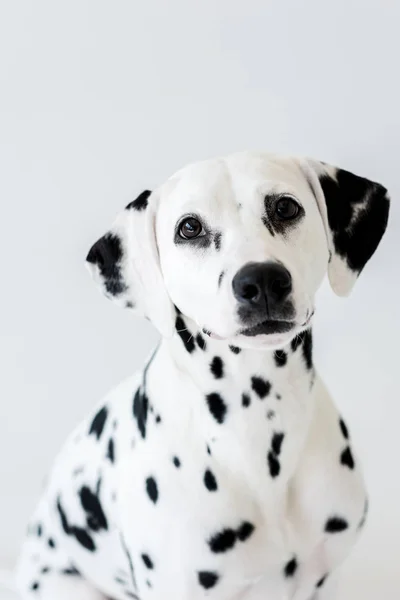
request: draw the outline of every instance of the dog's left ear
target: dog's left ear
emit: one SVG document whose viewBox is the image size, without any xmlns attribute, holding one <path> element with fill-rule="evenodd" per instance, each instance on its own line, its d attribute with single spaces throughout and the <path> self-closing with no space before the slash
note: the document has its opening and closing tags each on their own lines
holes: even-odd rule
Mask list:
<svg viewBox="0 0 400 600">
<path fill-rule="evenodd" d="M 159 199 L 158 194 L 144 191 L 119 214 L 109 231 L 94 244 L 87 255 L 86 263 L 94 279 L 99 285 L 104 294 L 122 307 L 133 309 L 150 320 L 164 337 L 169 337 L 173 335 L 174 313 L 173 306 L 165 287 L 160 267 L 155 230 L 155 217 Z"/>
<path fill-rule="evenodd" d="M 300 162 L 316 198 L 326 231 L 330 256 L 328 275 L 331 287 L 338 296 L 348 296 L 358 276 L 377 248 L 386 229 L 389 211 L 389 197 L 386 189 L 381 185 L 343 170 L 318 161 L 308 159 Z"/>
</svg>

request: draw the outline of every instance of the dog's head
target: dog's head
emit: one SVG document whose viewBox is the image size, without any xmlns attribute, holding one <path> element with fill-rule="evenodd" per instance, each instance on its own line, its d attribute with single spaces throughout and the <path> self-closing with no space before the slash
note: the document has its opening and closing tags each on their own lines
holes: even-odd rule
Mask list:
<svg viewBox="0 0 400 600">
<path fill-rule="evenodd" d="M 240 347 L 276 347 L 284 344 L 309 325 L 314 309 L 314 297 L 327 269 L 332 288 L 339 295 L 347 295 L 367 262 L 376 250 L 387 225 L 389 201 L 386 189 L 380 185 L 343 170 L 313 160 L 281 157 L 257 153 L 242 153 L 190 165 L 178 172 L 154 192 L 144 192 L 120 214 L 110 230 L 94 244 L 87 257 L 89 268 L 107 296 L 124 306 L 147 316 L 165 337 L 172 335 L 175 319 L 175 307 L 210 335 Z"/>
</svg>

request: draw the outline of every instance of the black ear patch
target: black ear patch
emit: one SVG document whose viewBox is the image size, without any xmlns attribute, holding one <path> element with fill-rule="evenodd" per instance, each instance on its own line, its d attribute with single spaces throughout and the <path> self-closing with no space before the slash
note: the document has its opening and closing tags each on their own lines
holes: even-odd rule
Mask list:
<svg viewBox="0 0 400 600">
<path fill-rule="evenodd" d="M 389 209 L 389 200 L 386 189 L 382 186 L 344 170 L 338 169 L 336 173 L 336 179 L 326 174 L 320 175 L 320 183 L 326 200 L 328 221 L 332 234 L 334 246 L 336 253 L 346 260 L 350 269 L 359 273 L 374 253 L 385 231 L 387 225 Z"/>
<path fill-rule="evenodd" d="M 104 285 L 108 294 L 113 296 L 117 296 L 127 291 L 127 287 L 123 280 L 120 266 L 123 255 L 122 243 L 119 237 L 112 233 L 107 233 L 94 244 L 90 250 L 86 258 L 87 262 L 91 263 L 97 266 L 104 281 Z"/>
<path fill-rule="evenodd" d="M 152 192 L 148 190 L 144 190 L 137 198 L 129 203 L 126 207 L 127 210 L 132 210 L 130 209 L 141 211 L 146 209 L 148 204 L 148 199 Z"/>
</svg>

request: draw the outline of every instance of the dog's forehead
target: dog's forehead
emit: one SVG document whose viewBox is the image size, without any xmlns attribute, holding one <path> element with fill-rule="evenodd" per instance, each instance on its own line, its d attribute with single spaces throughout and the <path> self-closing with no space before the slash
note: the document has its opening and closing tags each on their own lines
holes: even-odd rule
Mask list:
<svg viewBox="0 0 400 600">
<path fill-rule="evenodd" d="M 233 202 L 240 203 L 243 199 L 254 197 L 257 193 L 264 194 L 271 192 L 291 192 L 302 191 L 308 187 L 307 183 L 296 160 L 265 153 L 241 153 L 191 164 L 174 174 L 163 186 L 161 192 L 163 197 L 168 199 L 168 206 L 174 210 L 178 210 L 191 205 L 208 206 L 220 209 L 225 205 Z"/>
</svg>

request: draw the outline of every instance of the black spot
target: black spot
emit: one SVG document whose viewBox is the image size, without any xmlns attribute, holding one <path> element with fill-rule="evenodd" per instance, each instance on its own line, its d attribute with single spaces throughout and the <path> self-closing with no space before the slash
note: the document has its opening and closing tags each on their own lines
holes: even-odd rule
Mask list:
<svg viewBox="0 0 400 600">
<path fill-rule="evenodd" d="M 349 440 L 349 432 L 347 427 L 343 419 L 340 419 L 339 424 L 340 424 L 340 428 L 343 436 L 346 440 Z"/>
<path fill-rule="evenodd" d="M 221 358 L 217 356 L 215 356 L 212 361 L 210 365 L 210 369 L 215 378 L 218 379 L 222 378 L 224 375 L 224 366 L 223 362 Z"/>
<path fill-rule="evenodd" d="M 40 537 L 42 536 L 43 530 L 42 525 L 39 523 L 37 526 L 37 536 Z"/>
<path fill-rule="evenodd" d="M 272 451 L 269 451 L 267 457 L 269 469 L 270 474 L 272 478 L 276 478 L 280 473 L 280 465 L 279 461 L 276 456 Z"/>
<path fill-rule="evenodd" d="M 195 344 L 193 336 L 187 329 L 185 322 L 181 316 L 177 316 L 175 323 L 175 327 L 177 332 L 181 339 L 187 351 L 191 354 L 195 349 Z"/>
<path fill-rule="evenodd" d="M 55 542 L 53 538 L 49 538 L 48 541 L 48 546 L 53 549 L 57 546 L 56 545 Z"/>
<path fill-rule="evenodd" d="M 156 503 L 158 499 L 158 489 L 156 481 L 154 477 L 149 476 L 146 480 L 146 490 L 148 495 L 150 499 L 153 503 Z"/>
<path fill-rule="evenodd" d="M 61 505 L 60 497 L 57 500 L 57 508 L 60 518 L 63 529 L 66 534 L 71 536 L 75 538 L 85 549 L 92 552 L 96 550 L 95 544 L 91 536 L 87 532 L 86 530 L 80 527 L 69 524 L 67 517 Z"/>
<path fill-rule="evenodd" d="M 41 572 L 42 574 L 46 574 L 50 572 L 51 570 L 49 566 L 44 566 L 43 568 L 42 566 Z"/>
<path fill-rule="evenodd" d="M 174 456 L 173 459 L 173 463 L 175 466 L 175 467 L 179 468 L 181 465 L 181 463 L 178 457 L 176 456 Z"/>
<path fill-rule="evenodd" d="M 141 392 L 140 388 L 138 388 L 134 396 L 133 403 L 133 413 L 135 420 L 136 418 L 138 428 L 143 439 L 146 437 L 146 428 L 147 420 L 149 405 L 148 399 L 146 394 Z"/>
<path fill-rule="evenodd" d="M 158 425 L 161 421 L 162 420 L 160 415 L 157 415 L 155 419 L 155 421 Z"/>
<path fill-rule="evenodd" d="M 127 210 L 133 209 L 139 211 L 145 210 L 148 204 L 148 199 L 152 192 L 148 190 L 144 190 L 137 198 L 129 203 L 126 207 Z"/>
<path fill-rule="evenodd" d="M 342 452 L 341 457 L 341 464 L 347 467 L 352 471 L 355 467 L 355 462 L 350 447 L 348 447 Z"/>
<path fill-rule="evenodd" d="M 206 396 L 206 400 L 210 411 L 212 415 L 219 424 L 223 423 L 226 417 L 227 407 L 220 394 L 216 393 L 211 393 Z"/>
<path fill-rule="evenodd" d="M 275 396 L 277 400 L 281 400 L 281 395 L 278 393 L 276 393 Z"/>
<path fill-rule="evenodd" d="M 41 584 L 37 581 L 36 581 L 32 583 L 30 589 L 33 591 L 37 591 L 39 589 L 40 585 Z"/>
<path fill-rule="evenodd" d="M 206 342 L 203 337 L 199 332 L 196 337 L 196 341 L 198 345 L 201 350 L 205 351 L 207 346 Z"/>
<path fill-rule="evenodd" d="M 251 379 L 251 386 L 254 392 L 258 395 L 260 399 L 263 399 L 270 394 L 271 384 L 267 381 L 261 378 L 262 377 L 253 376 Z"/>
<path fill-rule="evenodd" d="M 115 462 L 115 450 L 113 437 L 112 439 L 111 437 L 108 443 L 106 458 L 108 458 L 112 464 L 113 463 Z"/>
<path fill-rule="evenodd" d="M 142 554 L 141 557 L 145 565 L 148 569 L 153 569 L 154 567 L 154 565 L 150 557 L 146 554 Z"/>
<path fill-rule="evenodd" d="M 84 472 L 84 466 L 80 466 L 75 469 L 74 470 L 72 473 L 73 476 L 75 477 Z"/>
<path fill-rule="evenodd" d="M 62 570 L 62 574 L 70 576 L 80 576 L 80 572 L 73 566 L 71 566 Z"/>
<path fill-rule="evenodd" d="M 249 522 L 246 521 L 241 524 L 236 533 L 237 534 L 237 538 L 242 542 L 246 541 L 253 533 L 255 529 L 254 525 Z"/>
<path fill-rule="evenodd" d="M 149 588 L 153 587 L 152 586 L 150 581 L 148 580 L 146 580 L 146 584 L 148 587 Z"/>
<path fill-rule="evenodd" d="M 92 492 L 88 486 L 83 486 L 79 492 L 80 501 L 83 508 L 86 513 L 87 525 L 92 531 L 108 530 L 108 523 L 100 502 L 98 496 Z"/>
<path fill-rule="evenodd" d="M 328 576 L 326 575 L 323 577 L 317 582 L 316 587 L 317 589 L 321 588 L 324 584 Z"/>
<path fill-rule="evenodd" d="M 284 574 L 286 578 L 290 578 L 294 576 L 297 570 L 298 566 L 298 564 L 296 558 L 293 558 L 285 565 L 284 570 Z"/>
<path fill-rule="evenodd" d="M 268 410 L 267 414 L 267 418 L 268 420 L 272 420 L 275 416 L 275 412 L 272 410 Z"/>
<path fill-rule="evenodd" d="M 106 406 L 104 406 L 98 411 L 93 419 L 89 429 L 89 435 L 94 434 L 98 441 L 102 434 L 107 418 L 108 414 L 108 410 Z"/>
<path fill-rule="evenodd" d="M 239 354 L 241 352 L 241 348 L 231 345 L 229 345 L 229 349 L 235 354 Z"/>
<path fill-rule="evenodd" d="M 212 473 L 210 469 L 205 470 L 204 479 L 204 484 L 207 489 L 211 492 L 212 491 L 216 491 L 218 488 L 217 482 L 215 477 L 213 473 Z"/>
<path fill-rule="evenodd" d="M 207 444 L 207 452 L 210 456 L 211 455 L 211 451 L 209 446 Z"/>
<path fill-rule="evenodd" d="M 287 354 L 285 351 L 281 350 L 276 350 L 274 353 L 274 358 L 275 362 L 278 367 L 282 367 L 286 364 L 287 360 Z"/>
<path fill-rule="evenodd" d="M 119 584 L 122 585 L 126 585 L 126 581 L 117 576 L 117 577 L 114 578 L 114 581 Z"/>
<path fill-rule="evenodd" d="M 285 434 L 283 433 L 279 433 L 275 432 L 273 435 L 271 445 L 272 452 L 277 456 L 279 456 L 281 452 L 282 444 L 284 440 Z"/>
<path fill-rule="evenodd" d="M 214 237 L 214 242 L 216 250 L 220 250 L 221 246 L 222 234 L 221 232 L 215 232 Z"/>
<path fill-rule="evenodd" d="M 306 366 L 309 371 L 312 367 L 312 335 L 311 330 L 308 330 L 304 332 L 303 336 L 303 340 L 302 347 L 303 355 L 306 365 Z"/>
<path fill-rule="evenodd" d="M 338 168 L 335 179 L 325 174 L 319 178 L 326 202 L 329 226 L 333 234 L 333 242 L 336 253 L 345 259 L 350 269 L 359 273 L 375 251 L 386 228 L 389 209 L 389 200 L 386 190 L 383 186 Z"/>
<path fill-rule="evenodd" d="M 335 533 L 339 533 L 344 531 L 348 529 L 349 526 L 347 521 L 344 519 L 340 517 L 335 516 L 328 519 L 325 525 L 325 532 L 334 534 Z"/>
<path fill-rule="evenodd" d="M 120 265 L 123 255 L 121 239 L 116 235 L 112 233 L 107 233 L 94 244 L 87 255 L 86 260 L 92 264 L 96 264 L 104 281 L 104 285 L 108 294 L 113 296 L 117 296 L 127 291 L 127 287 L 122 278 Z"/>
<path fill-rule="evenodd" d="M 135 306 L 135 304 L 131 301 L 126 301 L 125 306 L 125 307 L 129 309 L 133 309 Z"/>
<path fill-rule="evenodd" d="M 303 340 L 302 338 L 302 334 L 298 334 L 292 339 L 291 344 L 291 348 L 294 353 L 301 344 Z"/>
<path fill-rule="evenodd" d="M 217 553 L 223 553 L 233 548 L 236 542 L 236 531 L 230 528 L 228 528 L 221 531 L 216 534 L 210 539 L 208 543 L 212 552 Z"/>
<path fill-rule="evenodd" d="M 203 588 L 208 589 L 214 587 L 217 583 L 219 579 L 219 577 L 217 573 L 208 571 L 200 571 L 198 574 L 198 579 L 199 583 Z"/>
<path fill-rule="evenodd" d="M 251 399 L 249 395 L 244 393 L 242 395 L 242 406 L 245 407 L 249 407 L 251 402 Z"/>
<path fill-rule="evenodd" d="M 219 276 L 218 281 L 218 287 L 220 287 L 222 283 L 222 281 L 225 275 L 225 271 L 222 271 Z"/>
</svg>

